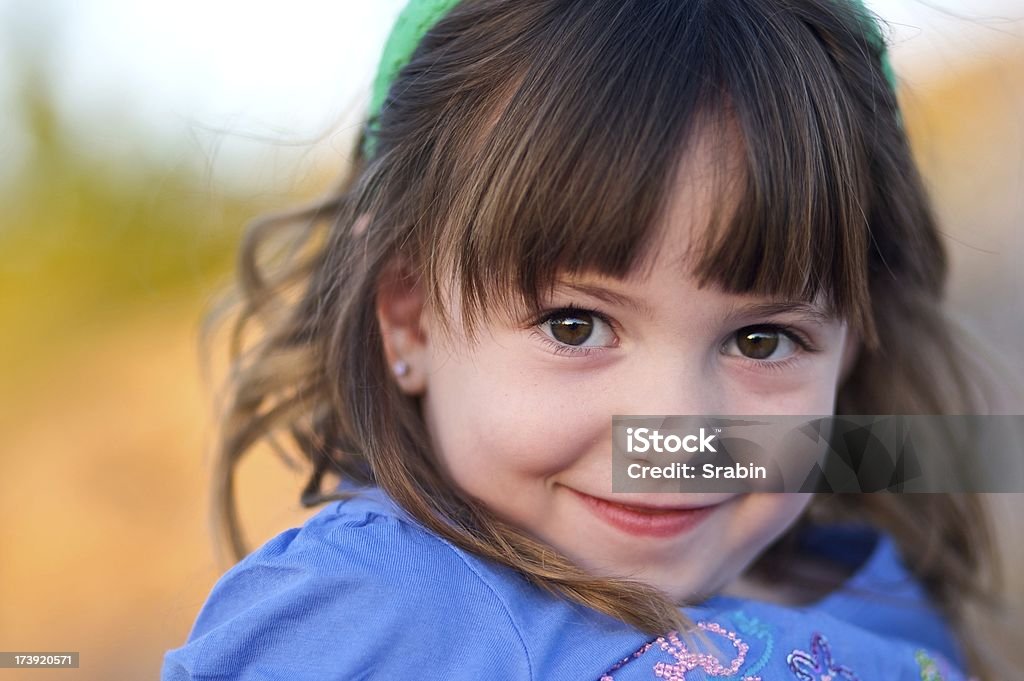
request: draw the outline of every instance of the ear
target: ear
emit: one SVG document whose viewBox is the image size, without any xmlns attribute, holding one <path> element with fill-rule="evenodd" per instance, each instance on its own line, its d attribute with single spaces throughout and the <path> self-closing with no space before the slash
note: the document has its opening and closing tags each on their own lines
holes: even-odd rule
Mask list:
<svg viewBox="0 0 1024 681">
<path fill-rule="evenodd" d="M 401 259 L 395 259 L 385 267 L 378 278 L 376 304 L 376 313 L 382 336 L 386 361 L 392 375 L 403 392 L 410 395 L 421 395 L 426 388 L 428 354 L 423 290 L 409 263 Z"/>
<path fill-rule="evenodd" d="M 838 385 L 844 385 L 860 354 L 861 344 L 860 334 L 853 330 L 847 330 L 845 342 L 841 359 L 840 369 Z"/>
</svg>

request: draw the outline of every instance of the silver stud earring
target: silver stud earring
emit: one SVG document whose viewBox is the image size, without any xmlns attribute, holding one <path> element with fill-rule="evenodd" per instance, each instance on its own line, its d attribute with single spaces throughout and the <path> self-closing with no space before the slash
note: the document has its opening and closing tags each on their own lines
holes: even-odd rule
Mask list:
<svg viewBox="0 0 1024 681">
<path fill-rule="evenodd" d="M 409 371 L 409 367 L 408 363 L 400 359 L 395 361 L 393 365 L 393 370 L 397 376 L 405 376 Z"/>
</svg>

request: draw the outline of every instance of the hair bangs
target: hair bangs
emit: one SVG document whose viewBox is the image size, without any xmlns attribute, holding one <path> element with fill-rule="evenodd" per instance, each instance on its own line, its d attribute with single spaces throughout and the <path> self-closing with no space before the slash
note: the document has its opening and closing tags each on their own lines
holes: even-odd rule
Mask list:
<svg viewBox="0 0 1024 681">
<path fill-rule="evenodd" d="M 695 273 L 702 282 L 711 281 L 727 291 L 811 302 L 823 299 L 828 310 L 860 332 L 869 347 L 878 342 L 871 309 L 869 278 L 870 209 L 869 153 L 854 102 L 827 50 L 826 36 L 853 30 L 857 17 L 841 5 L 828 17 L 837 23 L 833 27 L 815 26 L 795 11 L 767 11 L 758 3 L 723 2 L 710 5 L 706 23 L 712 52 L 722 65 L 722 85 L 728 93 L 729 115 L 737 122 L 746 152 L 745 186 L 735 212 L 717 221 L 703 245 Z M 741 61 L 726 55 L 745 55 Z"/>
<path fill-rule="evenodd" d="M 559 274 L 588 271 L 621 278 L 644 264 L 652 245 L 680 148 L 713 91 L 699 68 L 655 68 L 667 58 L 678 64 L 705 64 L 705 38 L 690 3 L 595 3 L 582 13 L 579 8 L 558 7 L 531 31 L 515 86 L 469 149 L 462 149 L 464 171 L 442 224 L 441 247 L 431 259 L 454 264 L 451 277 L 460 287 L 464 327 L 472 334 L 482 316 L 499 310 L 516 319 L 538 310 Z"/>
<path fill-rule="evenodd" d="M 477 96 L 478 118 L 488 121 L 472 134 L 461 131 L 450 177 L 457 178 L 444 200 L 446 211 L 432 257 L 435 292 L 443 279 L 459 285 L 463 323 L 470 335 L 483 316 L 499 309 L 515 319 L 537 310 L 560 274 L 586 271 L 621 278 L 638 270 L 656 250 L 655 237 L 680 161 L 697 135 L 709 128 L 728 135 L 737 129 L 744 149 L 745 167 L 718 183 L 742 182 L 739 201 L 718 202 L 691 274 L 733 293 L 825 302 L 828 308 L 874 342 L 868 281 L 869 191 L 867 151 L 853 103 L 826 45 L 829 34 L 859 31 L 855 13 L 839 6 L 829 19 L 835 26 L 814 25 L 796 9 L 780 9 L 773 3 L 723 1 L 714 3 L 639 2 L 594 3 L 585 12 L 555 4 L 514 47 L 517 76 L 501 99 Z M 439 263 L 453 263 L 442 278 Z"/>
</svg>

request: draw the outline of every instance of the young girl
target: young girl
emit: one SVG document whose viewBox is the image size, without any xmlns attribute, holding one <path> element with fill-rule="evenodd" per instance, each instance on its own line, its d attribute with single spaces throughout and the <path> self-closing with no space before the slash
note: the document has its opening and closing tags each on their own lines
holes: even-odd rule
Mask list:
<svg viewBox="0 0 1024 681">
<path fill-rule="evenodd" d="M 336 194 L 311 207 L 255 223 L 243 246 L 232 390 L 217 478 L 220 514 L 239 562 L 218 581 L 184 645 L 166 653 L 162 679 L 185 679 L 735 679 L 959 679 L 987 673 L 988 661 L 964 614 L 990 592 L 991 546 L 979 503 L 970 495 L 612 494 L 611 417 L 617 414 L 930 414 L 984 412 L 968 350 L 942 308 L 946 256 L 903 130 L 878 28 L 855 0 L 411 0 L 389 40 L 352 172 Z M 301 527 L 285 531 L 247 556 L 232 497 L 234 465 L 256 444 L 283 432 L 313 467 L 303 504 L 330 503 Z M 262 250 L 273 241 L 286 246 L 270 269 Z"/>
</svg>

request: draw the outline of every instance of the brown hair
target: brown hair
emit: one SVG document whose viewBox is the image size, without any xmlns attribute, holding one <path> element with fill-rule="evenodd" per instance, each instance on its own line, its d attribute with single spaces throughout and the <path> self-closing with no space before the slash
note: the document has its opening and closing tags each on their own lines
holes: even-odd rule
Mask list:
<svg viewBox="0 0 1024 681">
<path fill-rule="evenodd" d="M 594 578 L 449 486 L 438 472 L 416 399 L 400 393 L 386 367 L 374 304 L 378 277 L 399 257 L 424 284 L 428 303 L 444 322 L 443 292 L 454 279 L 461 287 L 466 329 L 471 333 L 494 306 L 538 308 L 538 295 L 562 272 L 590 270 L 621 277 L 642 264 L 680 156 L 701 126 L 727 134 L 728 126 L 700 124 L 733 121 L 745 148 L 740 205 L 715 217 L 694 275 L 727 291 L 812 300 L 821 293 L 865 340 L 854 369 L 838 393 L 837 414 L 985 413 L 984 395 L 974 381 L 981 370 L 942 305 L 947 258 L 874 44 L 856 7 L 836 0 L 523 0 L 464 0 L 428 32 L 392 86 L 379 118 L 376 154 L 368 159 L 359 150 L 338 190 L 312 205 L 252 222 L 242 246 L 239 267 L 240 304 L 233 324 L 232 365 L 215 476 L 216 513 L 237 559 L 246 554 L 234 499 L 235 464 L 257 443 L 284 432 L 313 469 L 301 500 L 308 507 L 347 495 L 321 489 L 326 474 L 379 485 L 428 529 L 466 550 L 518 570 L 537 585 L 654 634 L 686 625 L 679 608 L 653 588 L 637 582 Z M 960 602 L 985 595 L 993 548 L 981 506 L 971 495 L 837 495 L 815 498 L 812 516 L 867 518 L 894 535 L 905 558 L 955 624 L 962 623 Z M 968 640 L 972 666 L 982 670 L 980 653 Z M 275 243 L 285 248 L 271 257 L 262 251 Z"/>
</svg>

